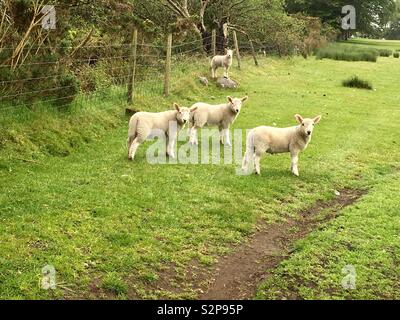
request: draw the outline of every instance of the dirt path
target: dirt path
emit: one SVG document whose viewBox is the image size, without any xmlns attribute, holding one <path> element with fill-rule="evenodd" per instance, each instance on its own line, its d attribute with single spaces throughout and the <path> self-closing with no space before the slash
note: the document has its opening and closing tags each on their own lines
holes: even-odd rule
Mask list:
<svg viewBox="0 0 400 320">
<path fill-rule="evenodd" d="M 300 213 L 298 219 L 290 219 L 284 223 L 272 225 L 262 225 L 256 233 L 250 238 L 248 242 L 238 247 L 233 254 L 220 259 L 213 272 L 208 274 L 213 274 L 213 280 L 203 294 L 199 296 L 199 299 L 223 299 L 227 300 L 242 299 L 251 299 L 254 295 L 259 284 L 277 267 L 279 263 L 290 255 L 294 242 L 302 238 L 316 228 L 322 223 L 334 218 L 339 211 L 352 204 L 364 194 L 362 191 L 345 189 L 341 191 L 339 196 L 332 200 L 327 202 L 318 202 L 312 207 Z M 324 209 L 329 213 L 326 215 L 319 215 Z"/>
</svg>

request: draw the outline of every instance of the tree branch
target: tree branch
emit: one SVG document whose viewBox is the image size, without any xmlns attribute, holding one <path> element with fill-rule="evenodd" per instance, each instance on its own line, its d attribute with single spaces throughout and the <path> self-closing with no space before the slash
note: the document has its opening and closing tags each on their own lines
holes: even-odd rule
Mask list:
<svg viewBox="0 0 400 320">
<path fill-rule="evenodd" d="M 188 12 L 187 11 L 187 6 L 186 9 L 186 13 L 183 8 L 180 7 L 177 3 L 172 0 L 166 0 L 167 2 L 168 7 L 175 12 L 175 13 L 184 18 L 189 18 L 190 16 Z M 186 2 L 186 7 L 187 5 L 187 0 Z"/>
</svg>

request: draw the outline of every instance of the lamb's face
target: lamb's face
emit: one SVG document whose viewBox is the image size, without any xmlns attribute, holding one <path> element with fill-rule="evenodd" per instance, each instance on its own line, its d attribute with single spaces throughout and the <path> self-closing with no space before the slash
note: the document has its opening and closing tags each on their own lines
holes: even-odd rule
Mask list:
<svg viewBox="0 0 400 320">
<path fill-rule="evenodd" d="M 230 49 L 228 51 L 227 49 L 227 53 L 226 56 L 230 59 L 234 58 L 233 57 L 233 55 L 234 51 Z"/>
<path fill-rule="evenodd" d="M 306 137 L 307 136 L 311 137 L 314 129 L 315 125 L 319 123 L 321 119 L 321 116 L 318 116 L 313 119 L 306 118 L 306 119 L 303 118 L 299 115 L 295 115 L 296 120 L 298 121 L 300 125 L 300 129 L 303 133 Z"/>
<path fill-rule="evenodd" d="M 181 107 L 177 104 L 175 103 L 174 105 L 176 110 L 178 111 L 177 114 L 177 121 L 183 124 L 187 124 L 189 122 L 190 118 L 190 113 L 196 110 L 190 110 L 190 109 L 185 107 Z"/>
<path fill-rule="evenodd" d="M 233 113 L 239 114 L 241 110 L 244 101 L 245 101 L 249 98 L 246 96 L 242 98 L 233 98 L 229 96 L 228 99 L 229 104 L 230 102 L 230 106 Z"/>
</svg>

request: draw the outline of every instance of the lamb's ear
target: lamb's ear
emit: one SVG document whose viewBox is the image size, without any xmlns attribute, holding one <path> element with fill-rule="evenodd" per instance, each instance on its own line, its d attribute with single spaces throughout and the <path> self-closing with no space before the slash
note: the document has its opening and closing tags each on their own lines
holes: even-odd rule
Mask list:
<svg viewBox="0 0 400 320">
<path fill-rule="evenodd" d="M 227 98 L 230 103 L 233 103 L 233 98 L 230 96 L 227 97 Z"/>
<path fill-rule="evenodd" d="M 318 124 L 321 120 L 322 116 L 320 115 L 318 116 L 313 119 L 314 123 L 314 124 Z"/>
<path fill-rule="evenodd" d="M 247 100 L 248 100 L 248 96 L 246 96 L 241 99 L 243 103 L 244 102 Z"/>
<path fill-rule="evenodd" d="M 297 114 L 296 113 L 295 117 L 298 122 L 298 123 L 302 124 L 304 120 L 301 115 Z"/>
<path fill-rule="evenodd" d="M 179 112 L 180 112 L 180 106 L 176 103 L 173 104 L 173 105 L 175 109 Z"/>
<path fill-rule="evenodd" d="M 191 107 L 190 112 L 193 112 L 197 110 L 199 108 L 197 106 L 192 108 Z"/>
</svg>

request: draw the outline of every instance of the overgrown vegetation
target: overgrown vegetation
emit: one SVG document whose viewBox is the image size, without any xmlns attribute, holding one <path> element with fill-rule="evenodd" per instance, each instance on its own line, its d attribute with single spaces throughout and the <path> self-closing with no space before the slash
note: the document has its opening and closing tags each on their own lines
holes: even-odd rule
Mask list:
<svg viewBox="0 0 400 320">
<path fill-rule="evenodd" d="M 329 59 L 347 61 L 359 61 L 376 62 L 380 53 L 377 50 L 368 48 L 352 47 L 352 46 L 336 44 L 331 44 L 327 46 L 316 50 L 316 55 L 317 59 Z"/>
<path fill-rule="evenodd" d="M 368 81 L 360 79 L 358 76 L 354 76 L 349 79 L 343 81 L 342 84 L 345 87 L 355 88 L 371 90 L 373 89 L 372 85 Z"/>
<path fill-rule="evenodd" d="M 54 1 L 56 12 L 56 29 L 44 30 L 41 25 L 42 13 L 42 3 L 38 0 L 1 1 L 0 50 L 0 108 L 11 105 L 18 107 L 26 106 L 34 111 L 36 104 L 46 101 L 51 102 L 60 109 L 70 108 L 80 90 L 84 92 L 100 94 L 114 85 L 126 84 L 129 74 L 129 61 L 133 28 L 139 28 L 138 63 L 141 67 L 137 75 L 138 81 L 155 73 L 164 66 L 166 35 L 173 32 L 174 54 L 185 52 L 193 53 L 204 51 L 210 54 L 211 46 L 211 30 L 217 30 L 217 50 L 222 53 L 226 47 L 233 47 L 232 32 L 237 31 L 242 52 L 250 52 L 249 41 L 252 40 L 257 52 L 263 52 L 282 56 L 300 54 L 307 56 L 317 47 L 325 43 L 333 37 L 334 31 L 321 23 L 319 18 L 298 15 L 288 16 L 284 9 L 282 0 L 271 0 L 266 3 L 262 0 L 240 1 L 235 0 L 201 1 L 186 1 L 164 0 L 151 1 L 135 0 L 124 0 L 117 3 L 110 1 Z"/>
<path fill-rule="evenodd" d="M 390 57 L 393 53 L 393 51 L 388 49 L 379 49 L 378 52 L 379 50 L 379 55 L 382 57 Z"/>
<path fill-rule="evenodd" d="M 367 0 L 350 2 L 346 0 L 325 1 L 315 0 L 309 0 L 305 1 L 299 0 L 286 0 L 286 10 L 291 13 L 303 12 L 308 15 L 319 17 L 324 24 L 326 24 L 339 31 L 342 39 L 349 39 L 351 35 L 355 33 L 372 38 L 381 38 L 389 34 L 394 34 L 398 33 L 398 26 L 399 6 L 397 0 Z M 339 15 L 343 7 L 350 4 L 354 6 L 357 13 L 356 30 L 343 30 L 341 27 L 341 20 L 338 15 Z M 389 23 L 391 22 L 398 22 L 396 23 Z"/>
</svg>

